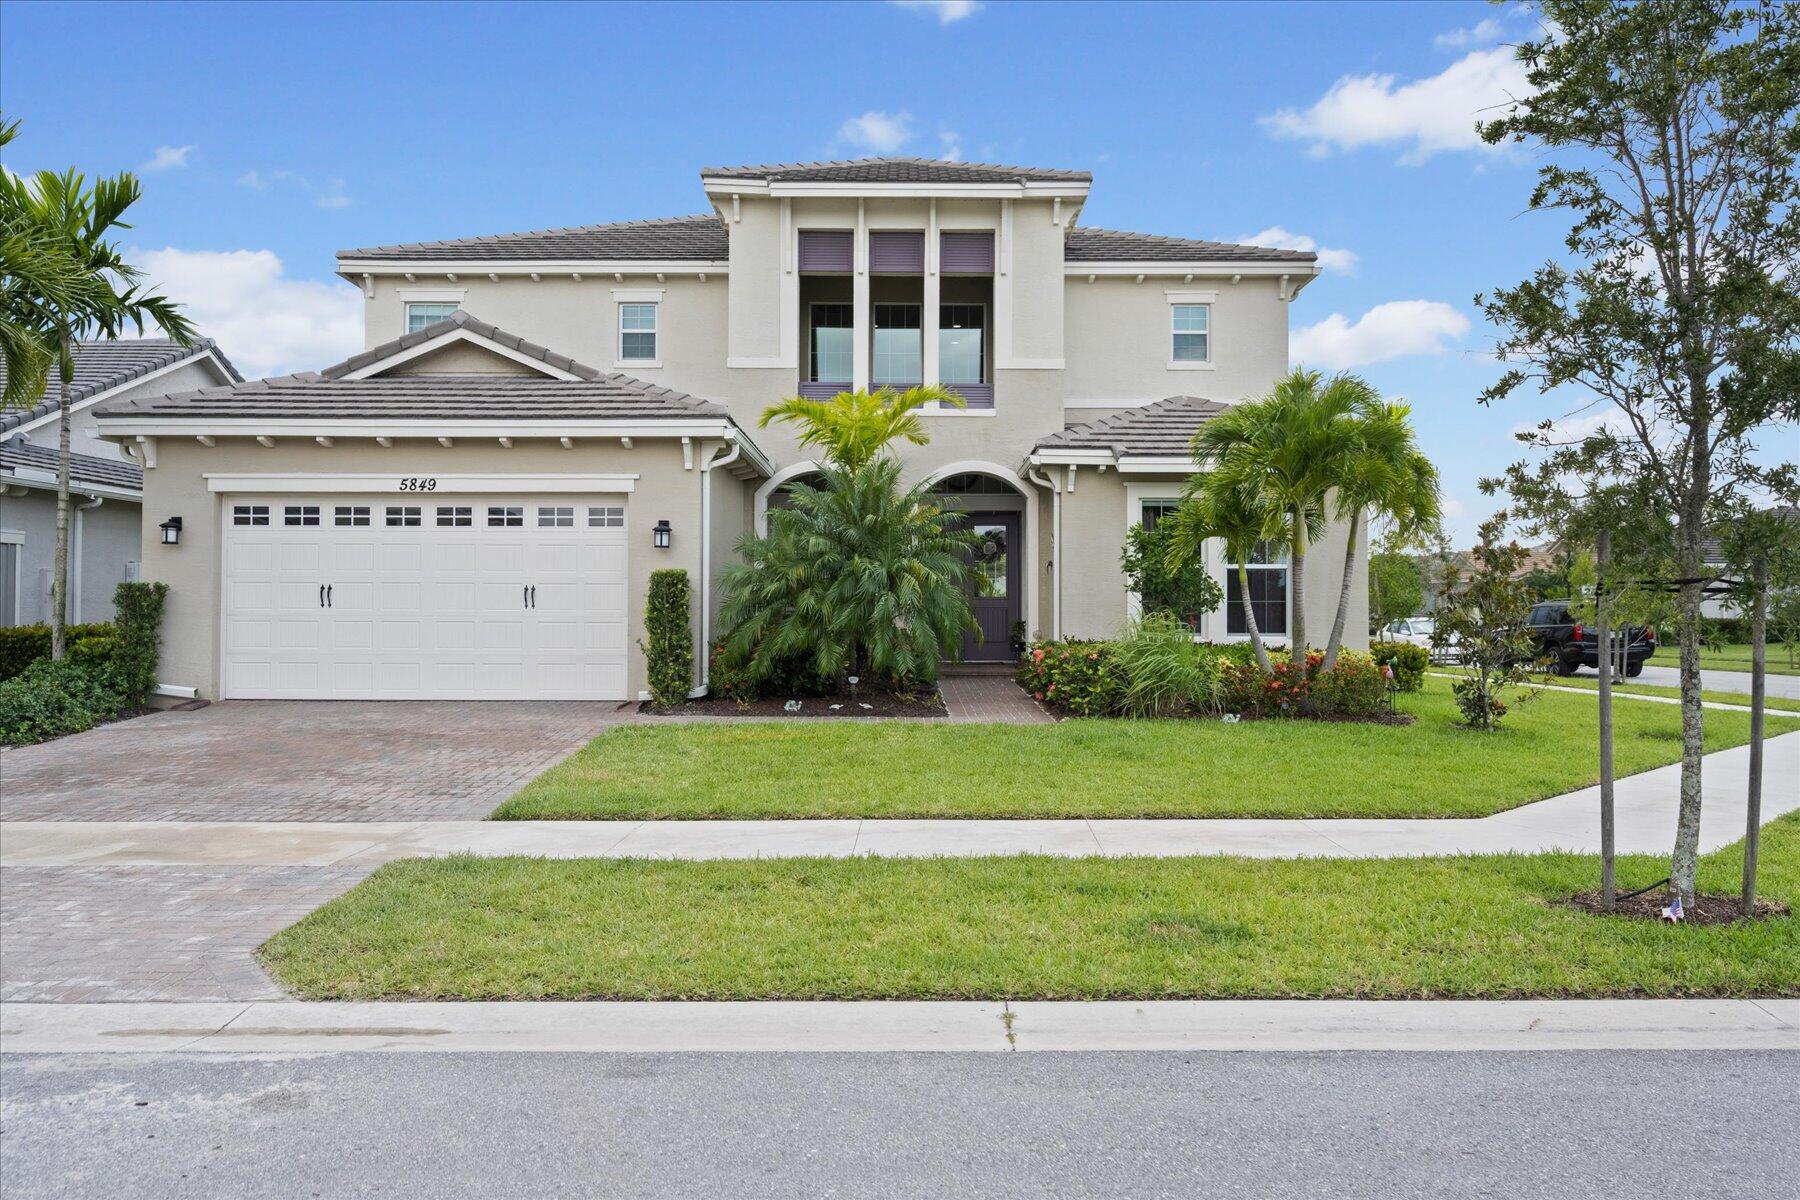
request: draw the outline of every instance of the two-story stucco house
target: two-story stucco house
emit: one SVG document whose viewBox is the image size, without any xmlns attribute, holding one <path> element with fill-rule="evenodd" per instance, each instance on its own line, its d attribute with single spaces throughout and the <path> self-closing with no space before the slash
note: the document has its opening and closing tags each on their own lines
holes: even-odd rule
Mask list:
<svg viewBox="0 0 1800 1200">
<path fill-rule="evenodd" d="M 109 406 L 100 429 L 139 448 L 150 533 L 169 517 L 182 519 L 178 544 L 145 538 L 144 575 L 170 583 L 163 675 L 167 685 L 220 697 L 638 698 L 645 690 L 641 616 L 650 571 L 682 566 L 694 580 L 696 677 L 702 680 L 720 598 L 716 574 L 789 483 L 815 469 L 784 428 L 756 428 L 764 407 L 788 395 L 937 381 L 958 389 L 968 406 L 928 413 L 931 444 L 901 450 L 911 478 L 932 480 L 983 529 L 981 637 L 967 639 L 965 658 L 1008 658 L 1016 624 L 1036 635 L 1112 636 L 1134 611 L 1119 565 L 1127 528 L 1164 511 L 1188 474 L 1187 439 L 1220 406 L 1263 393 L 1288 367 L 1288 301 L 1318 273 L 1312 254 L 1087 228 L 1079 223 L 1092 182 L 1088 173 L 904 159 L 703 169 L 704 215 L 343 251 L 336 266 L 366 297 L 366 351 L 322 371 Z M 1278 638 L 1288 625 L 1286 568 L 1276 561 L 1256 566 L 1250 588 L 1261 626 Z M 1237 582 L 1215 561 L 1229 601 L 1201 623 L 1208 638 L 1242 636 Z M 1346 549 L 1341 529 L 1314 553 L 1320 579 L 1337 580 Z M 1308 599 L 1312 627 L 1328 626 L 1336 589 L 1319 586 Z M 1348 629 L 1367 628 L 1360 602 Z"/>
</svg>

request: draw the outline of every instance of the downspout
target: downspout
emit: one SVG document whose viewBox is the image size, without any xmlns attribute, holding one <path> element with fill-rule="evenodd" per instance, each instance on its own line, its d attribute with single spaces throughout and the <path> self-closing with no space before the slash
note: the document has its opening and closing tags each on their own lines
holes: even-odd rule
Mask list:
<svg viewBox="0 0 1800 1200">
<path fill-rule="evenodd" d="M 95 495 L 89 503 L 75 506 L 75 518 L 71 541 L 71 555 L 70 574 L 71 582 L 68 609 L 70 624 L 81 624 L 81 598 L 84 581 L 83 562 L 83 532 L 85 523 L 82 514 L 89 510 L 96 509 L 104 503 L 104 496 Z"/>
<path fill-rule="evenodd" d="M 1037 465 L 1029 465 L 1026 476 L 1027 480 L 1040 488 L 1048 488 L 1052 494 L 1053 514 L 1051 534 L 1051 556 L 1052 578 L 1051 583 L 1052 615 L 1051 640 L 1061 640 L 1061 561 L 1060 550 L 1062 537 L 1061 530 L 1061 489 L 1052 477 L 1045 477 Z"/>
<path fill-rule="evenodd" d="M 735 463 L 742 455 L 742 443 L 732 438 L 730 452 L 722 457 L 708 460 L 701 465 L 701 542 L 700 591 L 701 667 L 695 696 L 705 695 L 709 687 L 711 652 L 711 582 L 712 566 L 710 548 L 712 533 L 710 483 L 712 470 Z"/>
</svg>

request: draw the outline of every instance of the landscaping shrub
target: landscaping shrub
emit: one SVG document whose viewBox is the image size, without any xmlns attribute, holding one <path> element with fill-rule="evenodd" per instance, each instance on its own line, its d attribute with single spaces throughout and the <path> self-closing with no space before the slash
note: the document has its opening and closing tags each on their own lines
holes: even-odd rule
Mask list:
<svg viewBox="0 0 1800 1200">
<path fill-rule="evenodd" d="M 1191 708 L 1212 709 L 1217 703 L 1221 675 L 1216 659 L 1199 654 L 1187 622 L 1167 611 L 1151 613 L 1132 626 L 1114 647 L 1111 658 L 1123 679 L 1122 711 L 1132 717 L 1176 717 Z"/>
<path fill-rule="evenodd" d="M 766 676 L 758 678 L 751 669 L 749 660 L 733 653 L 727 643 L 720 641 L 713 649 L 711 671 L 709 677 L 709 694 L 714 697 L 747 702 L 760 696 L 797 697 L 823 696 L 837 693 L 836 681 L 822 678 L 812 671 L 810 661 L 804 656 L 791 656 L 770 661 Z"/>
<path fill-rule="evenodd" d="M 1112 658 L 1116 644 L 1108 642 L 1067 639 L 1062 641 L 1037 643 L 1023 657 L 1017 677 L 1019 683 L 1039 700 L 1064 710 L 1074 716 L 1104 716 L 1118 711 L 1124 699 L 1124 680 Z"/>
<path fill-rule="evenodd" d="M 0 683 L 0 743 L 12 745 L 26 744 L 82 731 L 119 715 L 131 702 L 116 683 L 117 674 L 111 664 L 86 662 L 71 657 L 55 662 L 46 657 L 35 661 L 16 677 Z"/>
<path fill-rule="evenodd" d="M 1200 556 L 1193 556 L 1174 568 L 1170 564 L 1170 544 L 1175 526 L 1163 521 L 1152 528 L 1136 525 L 1129 531 L 1120 560 L 1129 590 L 1138 595 L 1144 613 L 1169 612 L 1184 620 L 1191 634 L 1200 614 L 1216 610 L 1224 601 L 1223 591 Z"/>
<path fill-rule="evenodd" d="M 665 707 L 683 704 L 689 699 L 693 681 L 692 637 L 690 619 L 690 587 L 686 570 L 677 568 L 652 570 L 646 607 L 646 632 L 649 640 L 639 642 L 647 657 L 649 689 L 654 703 Z"/>
<path fill-rule="evenodd" d="M 1417 692 L 1422 689 L 1426 672 L 1429 666 L 1429 652 L 1426 648 L 1409 643 L 1385 641 L 1371 643 L 1370 653 L 1377 665 L 1392 667 L 1397 690 L 1404 692 Z"/>
<path fill-rule="evenodd" d="M 141 704 L 156 686 L 160 654 L 160 624 L 168 590 L 167 584 L 159 582 L 123 582 L 115 590 L 116 637 L 111 648 L 112 666 L 121 690 L 129 703 Z M 107 648 L 97 647 L 95 652 L 102 652 Z"/>
<path fill-rule="evenodd" d="M 49 657 L 51 648 L 51 631 L 47 623 L 27 626 L 0 627 L 0 681 L 10 679 L 21 673 L 35 660 Z M 70 647 L 83 638 L 111 635 L 115 632 L 114 626 L 106 622 L 66 626 L 66 634 Z"/>
<path fill-rule="evenodd" d="M 1387 698 L 1387 679 L 1382 665 L 1372 655 L 1352 650 L 1342 650 L 1331 672 L 1311 680 L 1311 691 L 1322 714 L 1368 719 L 1379 716 L 1385 710 Z"/>
</svg>

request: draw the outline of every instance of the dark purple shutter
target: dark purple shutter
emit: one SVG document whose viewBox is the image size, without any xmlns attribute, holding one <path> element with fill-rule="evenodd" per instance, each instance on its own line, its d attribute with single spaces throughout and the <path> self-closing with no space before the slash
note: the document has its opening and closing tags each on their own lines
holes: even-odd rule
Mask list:
<svg viewBox="0 0 1800 1200">
<path fill-rule="evenodd" d="M 940 236 L 940 272 L 963 274 L 992 274 L 994 269 L 993 234 L 989 231 L 945 231 Z"/>
<path fill-rule="evenodd" d="M 922 274 L 924 269 L 923 233 L 918 232 L 874 232 L 870 235 L 870 271 L 876 273 L 901 274 Z"/>
<path fill-rule="evenodd" d="M 836 272 L 847 273 L 853 270 L 853 235 L 851 231 L 801 231 L 799 235 L 799 269 L 803 272 Z"/>
</svg>

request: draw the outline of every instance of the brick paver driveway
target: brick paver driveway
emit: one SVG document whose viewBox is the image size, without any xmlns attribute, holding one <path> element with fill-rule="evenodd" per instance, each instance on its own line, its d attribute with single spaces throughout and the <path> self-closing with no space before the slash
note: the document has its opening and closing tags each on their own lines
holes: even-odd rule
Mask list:
<svg viewBox="0 0 1800 1200">
<path fill-rule="evenodd" d="M 182 712 L 158 713 L 41 745 L 0 751 L 0 821 L 382 821 L 480 818 L 527 781 L 626 715 L 609 703 L 517 702 L 330 702 L 238 701 Z"/>
</svg>

